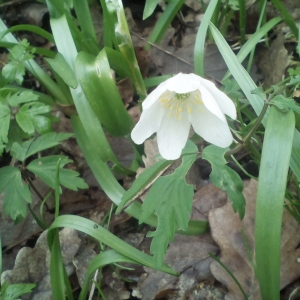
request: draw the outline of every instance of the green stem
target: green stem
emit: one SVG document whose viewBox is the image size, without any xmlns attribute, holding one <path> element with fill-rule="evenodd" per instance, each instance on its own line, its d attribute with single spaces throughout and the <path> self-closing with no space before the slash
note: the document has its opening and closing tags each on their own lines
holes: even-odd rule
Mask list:
<svg viewBox="0 0 300 300">
<path fill-rule="evenodd" d="M 238 144 L 236 147 L 228 151 L 225 155 L 228 156 L 232 155 L 236 153 L 242 149 L 246 143 L 249 145 L 251 144 L 248 142 L 253 134 L 255 133 L 257 129 L 260 125 L 266 113 L 268 108 L 268 104 L 266 103 L 264 103 L 264 105 L 259 116 L 258 117 L 255 123 L 251 129 L 248 133 L 243 139 L 243 143 Z"/>
</svg>

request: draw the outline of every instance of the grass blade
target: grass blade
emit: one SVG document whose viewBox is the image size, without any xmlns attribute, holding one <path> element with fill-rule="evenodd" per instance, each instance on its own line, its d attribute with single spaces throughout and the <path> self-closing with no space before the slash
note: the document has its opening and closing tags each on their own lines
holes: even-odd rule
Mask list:
<svg viewBox="0 0 300 300">
<path fill-rule="evenodd" d="M 205 14 L 203 20 L 202 20 L 198 30 L 195 43 L 194 54 L 194 73 L 198 75 L 204 77 L 204 63 L 205 45 L 206 35 L 210 20 L 211 19 L 216 7 L 218 0 L 211 0 L 205 12 Z"/>
<path fill-rule="evenodd" d="M 179 10 L 184 3 L 186 1 L 182 0 L 170 0 L 165 10 L 161 16 L 158 20 L 149 38 L 149 42 L 154 43 L 159 43 L 163 37 L 168 27 Z M 146 50 L 149 50 L 150 46 L 149 44 L 145 46 Z"/>
<path fill-rule="evenodd" d="M 271 107 L 267 119 L 259 176 L 256 207 L 255 228 L 255 249 L 257 269 L 257 275 L 260 285 L 262 299 L 270 299 L 274 300 L 279 299 L 280 283 L 280 250 L 281 232 L 282 216 L 285 192 L 293 139 L 295 123 L 294 113 L 290 110 L 287 114 L 282 113 L 274 107 Z"/>
</svg>

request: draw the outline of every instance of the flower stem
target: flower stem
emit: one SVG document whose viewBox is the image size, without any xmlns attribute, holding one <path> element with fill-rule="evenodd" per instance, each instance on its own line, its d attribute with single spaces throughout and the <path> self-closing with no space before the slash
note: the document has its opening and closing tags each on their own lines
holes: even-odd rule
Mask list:
<svg viewBox="0 0 300 300">
<path fill-rule="evenodd" d="M 261 112 L 252 128 L 251 129 L 243 139 L 242 143 L 239 144 L 234 148 L 230 150 L 226 153 L 226 156 L 229 156 L 234 154 L 241 150 L 250 139 L 260 125 L 267 111 L 268 107 L 268 103 L 266 102 L 265 102 Z"/>
</svg>

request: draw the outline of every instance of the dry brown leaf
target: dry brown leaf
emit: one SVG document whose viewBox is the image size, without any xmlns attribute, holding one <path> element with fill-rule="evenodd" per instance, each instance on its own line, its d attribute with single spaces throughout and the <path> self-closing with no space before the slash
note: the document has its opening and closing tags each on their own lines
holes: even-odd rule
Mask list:
<svg viewBox="0 0 300 300">
<path fill-rule="evenodd" d="M 47 233 L 45 230 L 39 238 L 34 248 L 25 247 L 20 250 L 16 258 L 14 269 L 3 272 L 1 278 L 1 283 L 7 281 L 11 284 L 20 283 L 33 283 L 37 285 L 30 296 L 30 299 L 35 300 L 48 300 L 52 299 L 49 268 L 50 264 L 50 253 L 47 242 Z M 76 230 L 65 228 L 60 233 L 60 238 L 63 262 L 64 262 L 68 276 L 74 272 L 75 266 L 74 268 L 73 260 L 80 246 L 81 242 L 80 238 L 78 236 Z"/>
<path fill-rule="evenodd" d="M 222 206 L 226 203 L 227 196 L 225 192 L 216 187 L 211 183 L 210 183 L 206 185 L 205 185 L 197 191 L 194 195 L 194 197 L 192 213 L 191 219 L 198 220 L 207 220 L 207 218 L 208 214 L 211 209 L 216 208 Z"/>
<path fill-rule="evenodd" d="M 209 234 L 195 237 L 179 235 L 175 236 L 175 242 L 170 244 L 170 246 L 165 257 L 165 262 L 175 270 L 181 274 L 177 277 L 148 268 L 144 268 L 147 274 L 143 274 L 137 290 L 143 295 L 142 299 L 148 300 L 153 299 L 190 299 L 188 297 L 196 288 L 199 282 L 206 280 L 210 280 L 211 276 L 209 266 L 212 260 L 207 253 L 210 252 L 216 254 L 218 250 L 211 238 Z"/>
<path fill-rule="evenodd" d="M 253 269 L 248 257 L 243 237 L 241 231 L 243 229 L 248 241 L 249 247 L 253 257 L 254 249 L 254 223 L 257 185 L 257 181 L 252 180 L 246 184 L 243 193 L 246 200 L 246 213 L 244 218 L 241 222 L 237 214 L 235 214 L 229 201 L 222 207 L 214 209 L 209 212 L 209 220 L 212 236 L 221 249 L 221 255 L 220 260 L 231 270 L 242 286 L 246 293 L 250 295 L 252 299 L 258 300 L 261 299 L 258 283 L 255 277 Z M 300 249 L 296 249 L 300 241 L 300 227 L 295 219 L 284 209 L 283 214 L 282 236 L 281 245 L 281 280 L 280 287 L 283 288 L 300 276 L 300 269 L 297 260 L 300 254 Z M 211 265 L 211 270 L 215 278 L 226 286 L 229 289 L 228 300 L 237 300 L 244 299 L 237 285 L 224 269 L 215 261 Z"/>
<path fill-rule="evenodd" d="M 10 216 L 5 216 L 3 211 L 1 208 L 0 213 L 0 223 L 1 233 L 2 247 L 6 246 L 10 247 L 23 241 L 25 241 L 32 236 L 42 231 L 41 229 L 32 216 L 28 211 L 27 215 L 23 221 L 16 225 L 14 223 Z M 31 208 L 39 217 L 39 213 L 41 201 L 37 195 L 33 191 L 32 195 L 32 199 Z M 33 183 L 41 195 L 46 195 L 47 191 L 49 191 L 49 187 L 44 183 L 38 179 L 33 181 Z M 45 221 L 50 225 L 54 217 L 50 214 L 46 212 L 45 215 Z M 3 208 L 4 196 L 3 192 L 0 196 L 0 207 Z"/>
<path fill-rule="evenodd" d="M 264 82 L 264 89 L 268 88 L 272 85 L 276 84 L 282 80 L 284 76 L 286 68 L 289 64 L 289 57 L 288 52 L 285 47 L 284 44 L 285 39 L 280 29 L 279 28 L 277 38 L 271 43 L 270 48 L 266 49 L 262 49 L 261 52 L 260 59 L 258 64 L 261 72 L 263 73 L 264 77 L 263 84 Z"/>
<path fill-rule="evenodd" d="M 132 101 L 134 94 L 134 89 L 130 79 L 127 77 L 117 82 L 117 87 L 120 95 L 125 107 L 129 107 L 128 106 Z"/>
</svg>

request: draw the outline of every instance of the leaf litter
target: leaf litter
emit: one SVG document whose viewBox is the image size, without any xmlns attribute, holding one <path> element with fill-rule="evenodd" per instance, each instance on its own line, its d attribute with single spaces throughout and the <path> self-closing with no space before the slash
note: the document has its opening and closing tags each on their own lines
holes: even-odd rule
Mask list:
<svg viewBox="0 0 300 300">
<path fill-rule="evenodd" d="M 127 286 L 112 273 L 107 274 L 107 283 L 108 299 L 130 299 L 130 294 L 140 299 L 157 299 L 163 297 L 167 299 L 224 299 L 225 295 L 229 299 L 240 299 L 239 292 L 218 264 L 207 255 L 208 251 L 217 255 L 221 250 L 221 259 L 228 267 L 238 271 L 236 276 L 245 283 L 245 289 L 256 297 L 258 288 L 253 275 L 253 271 L 244 248 L 244 241 L 241 237 L 240 228 L 244 228 L 251 250 L 253 246 L 253 207 L 253 194 L 257 191 L 252 180 L 244 191 L 247 205 L 245 219 L 239 222 L 238 215 L 234 214 L 230 203 L 225 204 L 227 195 L 201 179 L 201 170 L 195 166 L 195 171 L 187 174 L 187 182 L 193 185 L 196 192 L 194 196 L 192 218 L 198 220 L 209 219 L 212 235 L 206 234 L 200 237 L 189 237 L 176 235 L 174 243 L 170 244 L 164 261 L 181 273 L 177 278 L 148 268 L 136 269 L 136 284 L 128 285 L 133 289 L 130 293 Z M 178 41 L 177 28 L 170 27 L 159 47 L 151 47 L 148 57 L 141 53 L 140 65 L 144 60 L 143 77 L 180 72 L 192 72 L 194 42 L 197 28 L 186 28 L 181 41 Z M 63 212 L 84 213 L 99 224 L 110 207 L 110 203 L 101 190 L 86 165 L 79 150 L 68 139 L 62 146 L 75 162 L 91 187 L 88 193 L 81 192 L 70 194 L 63 204 Z M 41 299 L 41 291 L 50 297 L 50 292 L 48 268 L 44 269 L 33 260 L 38 256 L 47 264 L 50 260 L 44 232 L 39 238 L 34 248 L 23 247 L 18 254 L 13 269 L 3 273 L 2 281 L 5 276 L 14 282 L 31 276 L 27 282 L 32 282 L 34 277 L 39 287 L 31 299 Z M 85 245 L 84 239 L 75 232 L 64 229 L 60 233 L 64 259 L 69 274 L 76 272 L 81 285 L 88 262 L 96 253 L 91 245 Z M 282 257 L 282 278 L 286 280 L 280 284 L 282 288 L 300 276 L 295 260 L 299 255 L 297 248 L 299 232 L 293 218 L 285 211 L 284 216 L 282 248 L 286 250 Z M 0 215 L 1 231 L 6 226 L 3 246 L 9 246 L 27 239 L 40 231 L 30 215 L 20 224 L 16 226 L 2 222 L 4 217 Z M 276 81 L 283 73 L 287 65 L 288 56 L 283 47 L 283 38 L 277 38 L 271 48 L 273 52 L 266 64 L 274 68 L 263 72 L 266 80 L 271 77 Z M 207 76 L 218 81 L 222 78 L 227 69 L 215 45 L 207 45 L 206 51 L 205 68 Z M 128 143 L 111 139 L 112 144 L 122 161 L 128 165 L 132 159 L 132 149 Z M 128 242 L 138 240 L 136 248 L 146 244 L 144 251 L 149 252 L 149 240 L 143 233 L 125 234 Z M 132 98 L 132 89 L 125 81 L 119 84 L 119 91 L 126 106 L 131 104 Z M 192 10 L 187 20 L 194 23 L 200 20 L 199 1 L 192 0 L 187 3 Z M 114 217 L 111 228 L 121 231 L 129 217 L 125 215 Z M 155 142 L 151 141 L 145 143 L 147 156 L 144 161 L 147 169 L 154 161 L 155 151 L 151 154 L 147 147 L 155 147 Z M 133 38 L 138 50 L 144 45 L 144 40 L 139 37 L 146 38 L 151 28 L 137 34 L 141 36 Z M 128 7 L 126 16 L 132 19 L 130 23 L 134 32 L 141 28 L 136 24 Z M 216 287 L 215 278 L 229 290 L 229 295 L 224 289 Z M 137 106 L 129 110 L 133 117 L 138 118 Z M 181 162 L 177 162 L 164 175 L 172 173 Z M 276 75 L 273 64 L 276 60 L 281 64 Z M 45 217 L 50 223 L 53 219 L 53 215 L 46 213 Z M 38 208 L 38 200 L 34 198 L 32 205 L 34 209 Z M 99 12 L 95 10 L 95 21 L 99 22 Z M 255 66 L 251 76 L 258 79 Z M 99 41 L 102 35 L 101 26 L 99 26 Z M 223 224 L 219 218 L 220 214 L 225 219 Z M 74 203 L 79 203 L 78 207 L 74 209 Z M 132 279 L 135 272 L 131 272 Z"/>
</svg>

